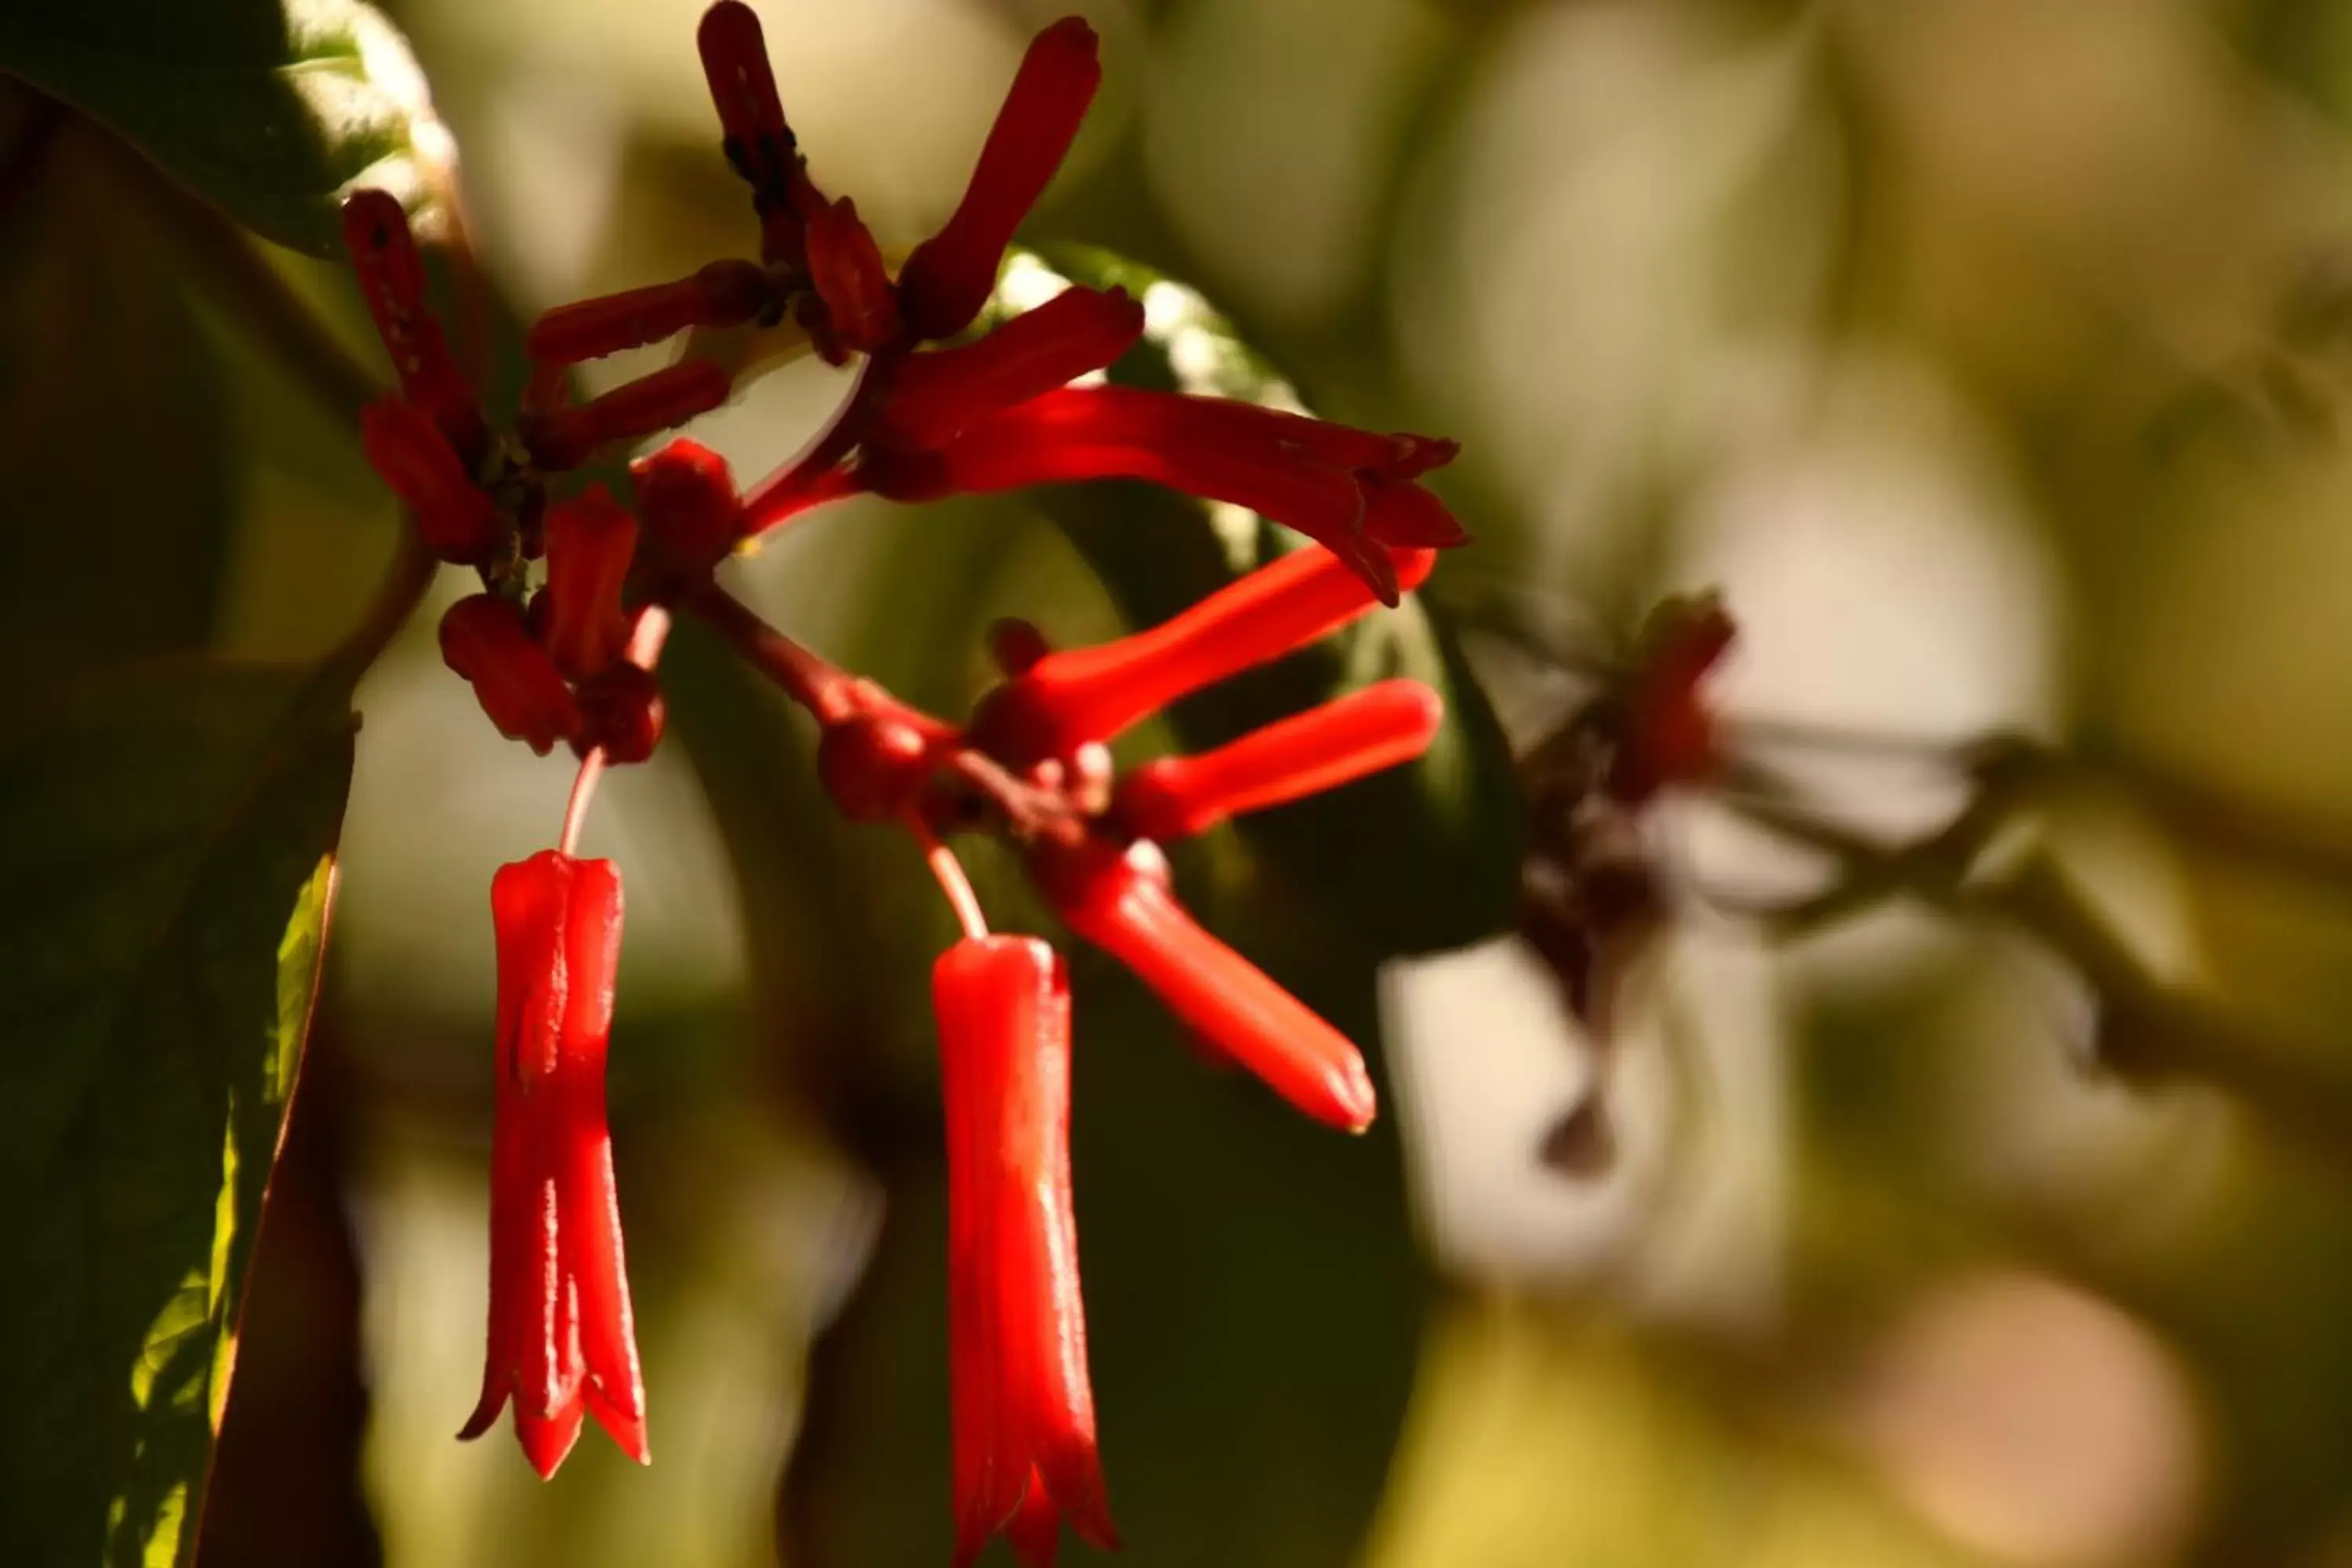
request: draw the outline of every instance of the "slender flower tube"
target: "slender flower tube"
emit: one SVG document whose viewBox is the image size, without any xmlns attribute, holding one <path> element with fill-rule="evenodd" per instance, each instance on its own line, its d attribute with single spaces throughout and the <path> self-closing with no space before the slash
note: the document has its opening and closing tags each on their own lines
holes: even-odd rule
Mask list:
<svg viewBox="0 0 2352 1568">
<path fill-rule="evenodd" d="M 1203 753 L 1159 759 L 1129 773 L 1118 784 L 1112 811 L 1122 826 L 1138 837 L 1163 843 L 1197 835 L 1231 817 L 1312 795 L 1423 755 L 1443 722 L 1444 706 L 1436 692 L 1418 680 L 1388 679 L 1264 727 Z"/>
<path fill-rule="evenodd" d="M 1460 543 L 1467 537 L 1438 501 L 1407 479 L 1428 456 L 1418 437 L 1381 437 L 1241 404 L 1118 386 L 1087 386 L 1049 391 L 971 426 L 933 451 L 915 456 L 876 454 L 866 464 L 867 481 L 878 493 L 910 501 L 951 493 L 989 493 L 1042 484 L 1118 478 L 1139 479 L 1255 510 L 1320 542 L 1349 563 L 1384 603 L 1394 604 L 1400 592 L 1381 545 L 1440 546 Z M 1384 452 L 1391 468 L 1374 468 L 1332 461 L 1318 453 L 1318 443 Z"/>
<path fill-rule="evenodd" d="M 1053 24 L 1032 41 L 977 161 L 964 196 L 946 225 L 912 252 L 898 278 L 899 305 L 908 327 L 918 338 L 935 340 L 955 335 L 972 321 L 994 286 L 999 261 L 1019 224 L 1039 199 L 1066 156 L 1101 79 L 1097 39 L 1085 20 L 1073 16 Z"/>
<path fill-rule="evenodd" d="M 898 363 L 879 417 L 894 438 L 927 447 L 942 443 L 975 421 L 1066 385 L 1078 376 L 1111 364 L 1139 339 L 1145 327 L 1142 307 L 1119 288 L 1102 291 L 1074 286 L 966 345 L 908 356 Z"/>
<path fill-rule="evenodd" d="M 1363 1131 L 1376 1114 L 1376 1095 L 1360 1056 L 1349 1041 L 1259 969 L 1195 923 L 1169 889 L 1164 858 L 1147 840 L 1122 852 L 1093 839 L 1071 847 L 1042 842 L 1032 853 L 1032 873 L 1072 931 L 1128 966 L 1188 1026 L 1312 1118 L 1348 1131 Z"/>
<path fill-rule="evenodd" d="M 1623 732 L 1607 780 L 1611 793 L 1627 805 L 1640 805 L 1664 788 L 1702 781 L 1715 770 L 1719 759 L 1717 725 L 1702 692 L 1706 680 L 1737 640 L 1736 626 L 1717 598 L 1709 595 L 1662 603 L 1644 631 L 1635 672 L 1626 689 Z"/>
<path fill-rule="evenodd" d="M 445 614 L 437 635 L 446 665 L 470 683 L 482 708 L 503 735 L 526 742 L 537 754 L 545 755 L 558 740 L 570 739 L 579 731 L 581 718 L 575 700 L 548 653 L 531 637 L 521 613 L 509 601 L 488 593 L 462 598 Z"/>
<path fill-rule="evenodd" d="M 834 353 L 827 355 L 837 363 L 850 352 L 871 353 L 897 340 L 899 330 L 898 309 L 883 258 L 872 234 L 857 216 L 855 203 L 849 197 L 821 205 L 808 216 L 805 243 L 812 284 L 824 305 Z"/>
<path fill-rule="evenodd" d="M 762 30 L 755 14 L 739 0 L 719 0 L 706 12 L 698 30 L 698 46 L 723 136 L 723 150 L 730 166 L 752 187 L 754 208 L 761 220 L 763 258 L 796 268 L 804 262 L 803 224 L 823 201 L 809 179 L 793 132 L 789 128 L 767 55 Z"/>
<path fill-rule="evenodd" d="M 635 519 L 599 485 L 550 509 L 544 519 L 548 575 L 538 604 L 540 638 L 560 671 L 575 681 L 597 675 L 622 658 L 633 624 L 623 605 L 623 590 L 640 532 Z"/>
<path fill-rule="evenodd" d="M 731 393 L 731 379 L 723 368 L 707 360 L 689 359 L 625 384 L 579 406 L 525 416 L 521 433 L 537 467 L 552 472 L 576 468 L 601 446 L 638 438 L 685 423 L 724 404 Z"/>
<path fill-rule="evenodd" d="M 1179 698 L 1301 647 L 1367 612 L 1374 602 L 1370 589 L 1327 551 L 1300 549 L 1247 574 L 1156 627 L 1094 647 L 1047 654 L 984 699 L 970 727 L 977 743 L 1013 766 L 1073 753 L 1088 742 L 1107 741 Z M 1434 564 L 1433 551 L 1392 552 L 1399 586 L 1417 587 Z"/>
<path fill-rule="evenodd" d="M 404 210 L 397 199 L 380 189 L 362 188 L 344 200 L 341 211 L 343 240 L 352 261 L 368 310 L 392 361 L 404 397 L 432 417 L 465 462 L 478 458 L 488 435 L 475 392 L 457 366 L 425 300 L 425 274 Z"/>
<path fill-rule="evenodd" d="M 552 1476 L 575 1441 L 584 1415 L 593 1416 L 634 1459 L 648 1459 L 643 1384 L 635 1343 L 606 1114 L 604 1075 L 622 921 L 621 881 L 611 861 L 578 859 L 551 849 L 498 871 L 491 889 L 499 966 L 497 1085 L 492 1160 L 491 1258 L 488 1342 L 482 1392 L 459 1437 L 480 1436 L 511 1400 L 518 1439 L 541 1476 Z"/>
<path fill-rule="evenodd" d="M 419 533 L 435 554 L 446 561 L 471 564 L 486 559 L 494 542 L 498 510 L 467 472 L 438 425 L 417 406 L 395 396 L 370 405 L 362 412 L 362 446 L 368 463 L 413 511 Z"/>
<path fill-rule="evenodd" d="M 952 1447 L 957 1568 L 974 1562 L 989 1536 L 1003 1530 L 1025 1563 L 1050 1565 L 1062 1521 L 1099 1548 L 1118 1546 L 1099 1465 L 1087 1353 L 1068 1164 L 1069 1002 L 1066 969 L 1048 945 L 1031 937 L 996 936 L 960 941 L 934 966 L 933 993 L 940 1034 L 949 1173 L 949 1277 Z"/>
<path fill-rule="evenodd" d="M 686 279 L 564 305 L 542 314 L 530 328 L 524 346 L 530 358 L 545 363 L 570 364 L 657 342 L 690 328 L 735 326 L 751 321 L 772 303 L 766 274 L 755 264 L 740 260 L 721 260 L 709 264 Z"/>
</svg>

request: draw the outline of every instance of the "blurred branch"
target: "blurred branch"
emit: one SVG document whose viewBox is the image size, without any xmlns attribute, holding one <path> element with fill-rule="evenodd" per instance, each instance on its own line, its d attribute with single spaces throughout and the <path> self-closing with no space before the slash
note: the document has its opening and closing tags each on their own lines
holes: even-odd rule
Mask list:
<svg viewBox="0 0 2352 1568">
<path fill-rule="evenodd" d="M 2052 791 L 2108 766 L 2082 763 L 2025 741 L 1987 745 L 1970 769 L 1976 785 L 1966 806 L 1945 826 L 1924 837 L 1888 844 L 1824 817 L 1803 805 L 1785 780 L 1751 762 L 1737 764 L 1722 800 L 1756 826 L 1835 860 L 1836 872 L 1822 890 L 1790 901 L 1745 903 L 1710 893 L 1710 904 L 1757 922 L 1772 940 L 1796 940 L 1897 898 L 1913 898 L 1958 919 L 1996 921 L 2031 937 L 2065 962 L 2095 994 L 2099 1006 L 2095 1065 L 2134 1082 L 2195 1081 L 2231 1095 L 2264 1120 L 2352 1163 L 2352 1077 L 2263 1045 L 2249 1027 L 2157 978 L 2075 895 L 2053 862 L 2039 854 L 2007 879 L 1978 879 L 1977 865 L 1996 834 Z M 2117 779 L 2181 837 L 2202 848 L 2321 879 L 2352 898 L 2352 858 L 2244 807 L 2166 776 L 2134 769 Z"/>
</svg>

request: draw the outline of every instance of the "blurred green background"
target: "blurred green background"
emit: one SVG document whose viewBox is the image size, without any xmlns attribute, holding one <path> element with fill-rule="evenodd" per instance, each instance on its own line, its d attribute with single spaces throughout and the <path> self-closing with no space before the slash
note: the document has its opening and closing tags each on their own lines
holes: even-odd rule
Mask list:
<svg viewBox="0 0 2352 1568">
<path fill-rule="evenodd" d="M 1533 743 L 1580 699 L 1569 666 L 1667 592 L 1719 584 L 1742 632 L 1717 691 L 1742 721 L 1900 742 L 1812 748 L 1806 791 L 1890 842 L 1936 828 L 1969 787 L 1942 744 L 2026 735 L 2065 767 L 1958 880 L 2043 866 L 2134 982 L 2095 994 L 2033 930 L 1898 895 L 1800 941 L 1768 942 L 1719 895 L 1812 888 L 1837 870 L 1708 797 L 1668 803 L 1643 827 L 1677 893 L 1598 1046 L 1512 941 L 1388 963 L 1353 911 L 1225 837 L 1181 868 L 1209 921 L 1381 1054 L 1389 1114 L 1366 1140 L 1336 1139 L 1198 1059 L 1126 976 L 1080 956 L 1075 1165 L 1105 1462 L 1131 1563 L 1465 1568 L 2352 1563 L 2352 6 L 2327 0 L 1171 0 L 1086 7 L 1105 39 L 1106 90 L 1031 239 L 1105 245 L 1198 285 L 1325 415 L 1461 438 L 1444 489 L 1479 540 L 1434 578 L 1516 739 Z M 671 658 L 673 743 L 608 784 L 586 847 L 624 865 L 629 916 L 612 1094 L 656 1463 L 640 1473 L 593 1440 L 542 1486 L 504 1441 L 451 1442 L 480 1375 L 491 978 L 488 876 L 551 838 L 571 772 L 499 742 L 437 660 L 427 612 L 370 679 L 328 988 L 256 1281 L 202 1562 L 445 1568 L 941 1563 L 949 1542 L 941 1193 L 926 978 L 948 921 L 898 840 L 840 827 L 814 790 L 795 716 L 691 636 Z M 0 427 L 14 504 L 38 510 L 63 430 L 186 446 L 183 458 L 72 467 L 128 513 L 226 488 L 235 521 L 213 637 L 236 652 L 312 658 L 347 629 L 391 552 L 393 511 L 345 439 L 247 344 L 165 286 L 104 162 L 68 136 L 8 258 L 90 289 L 89 331 L 26 350 L 129 368 L 94 416 L 26 395 Z M 396 6 L 456 141 L 483 258 L 516 310 L 682 274 L 750 245 L 744 200 L 716 155 L 688 0 L 413 0 Z M 981 688 L 980 629 L 1014 613 L 1072 642 L 1116 632 L 1118 612 L 1053 522 L 1019 501 L 831 510 L 730 571 L 771 618 L 918 701 L 955 711 Z M 761 3 L 783 94 L 818 178 L 901 247 L 945 216 L 1027 35 L 1063 8 L 1006 0 Z M 816 430 L 845 379 L 807 361 L 772 373 L 698 432 L 754 478 Z M 1564 1113 L 1606 1104 L 1614 1155 L 1566 1173 L 1538 1156 Z M 1425 856 L 1357 843 L 1400 910 L 1444 900 Z M 1004 861 L 973 864 L 1004 924 L 1050 930 Z M 287 264 L 363 347 L 354 300 L 334 268 Z"/>
</svg>

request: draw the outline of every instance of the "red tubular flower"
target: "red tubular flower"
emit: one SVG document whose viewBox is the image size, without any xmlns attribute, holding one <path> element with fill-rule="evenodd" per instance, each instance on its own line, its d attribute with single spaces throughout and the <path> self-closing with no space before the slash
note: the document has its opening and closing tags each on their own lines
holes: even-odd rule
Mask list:
<svg viewBox="0 0 2352 1568">
<path fill-rule="evenodd" d="M 369 188 L 354 192 L 341 206 L 342 235 L 369 310 L 394 365 L 404 396 L 432 418 L 463 458 L 478 456 L 487 435 L 474 392 L 457 367 L 425 300 L 425 274 L 405 213 L 398 200 L 384 191 Z"/>
<path fill-rule="evenodd" d="M 908 327 L 918 338 L 935 340 L 955 335 L 972 321 L 992 290 L 1003 250 L 1061 164 L 1100 82 L 1098 39 L 1085 20 L 1073 16 L 1057 22 L 1033 39 L 982 149 L 965 194 L 946 226 L 913 251 L 899 276 L 899 306 Z"/>
<path fill-rule="evenodd" d="M 755 14 L 739 0 L 719 0 L 706 12 L 698 30 L 698 44 L 709 86 L 721 122 L 724 152 L 731 167 L 752 187 L 755 209 L 762 220 L 763 255 L 768 261 L 797 266 L 803 258 L 803 224 L 823 202 L 811 182 L 786 119 L 767 56 L 762 30 Z"/>
<path fill-rule="evenodd" d="M 1361 1058 L 1350 1042 L 1255 966 L 1200 927 L 1177 901 L 1168 885 L 1164 862 L 1153 846 L 1139 842 L 1124 854 L 1092 839 L 1074 847 L 1042 844 L 1031 860 L 1039 883 L 1072 931 L 1128 966 L 1187 1026 L 1307 1115 L 1348 1131 L 1361 1131 L 1374 1120 L 1377 1098 Z"/>
<path fill-rule="evenodd" d="M 1373 595 L 1349 569 L 1327 551 L 1300 549 L 1251 573 L 1157 626 L 1098 647 L 1047 654 L 997 689 L 976 711 L 971 728 L 977 743 L 1014 766 L 1072 753 L 1088 742 L 1108 741 L 1171 701 L 1308 644 L 1370 610 Z M 1395 576 L 1402 588 L 1418 586 L 1434 564 L 1433 551 L 1393 552 Z"/>
<path fill-rule="evenodd" d="M 899 329 L 898 307 L 878 246 L 857 215 L 854 202 L 846 198 L 821 205 L 807 216 L 805 246 L 812 283 L 824 308 L 826 330 L 819 345 L 833 363 L 842 363 L 848 352 L 869 353 L 897 340 Z"/>
<path fill-rule="evenodd" d="M 1066 969 L 1048 945 L 1033 938 L 1000 936 L 961 941 L 933 969 L 949 1166 L 949 1279 L 953 1471 L 959 1568 L 973 1563 L 990 1535 L 1003 1530 L 1024 1563 L 1050 1565 L 1062 1520 L 1106 1550 L 1118 1546 L 1099 1466 L 1087 1357 L 1066 1142 L 1069 1109 L 1069 1003 Z"/>
<path fill-rule="evenodd" d="M 952 493 L 988 493 L 1040 484 L 1116 478 L 1148 480 L 1198 496 L 1250 508 L 1317 541 L 1347 562 L 1385 604 L 1395 604 L 1399 591 L 1381 544 L 1443 547 L 1467 538 L 1439 503 L 1409 479 L 1451 444 L 1375 435 L 1240 403 L 1108 385 L 1053 390 L 971 425 L 935 451 L 908 461 L 880 454 L 868 460 L 869 483 L 877 492 L 909 500 Z M 1384 468 L 1335 460 L 1326 451 L 1383 458 Z"/>
<path fill-rule="evenodd" d="M 488 1342 L 482 1392 L 459 1437 L 478 1437 L 511 1399 L 518 1438 L 537 1471 L 550 1477 L 572 1447 L 584 1414 L 594 1417 L 633 1459 L 647 1460 L 644 1389 L 635 1344 L 606 1114 L 604 1073 L 622 920 L 621 883 L 611 861 L 576 859 L 551 849 L 499 870 L 491 889 L 499 965 L 497 1085 L 492 1160 L 491 1258 Z"/>
<path fill-rule="evenodd" d="M 688 437 L 679 437 L 632 463 L 631 471 L 645 530 L 678 570 L 691 574 L 708 571 L 725 557 L 746 531 L 747 518 L 729 466 L 718 453 Z"/>
<path fill-rule="evenodd" d="M 752 320 L 772 305 L 772 293 L 766 275 L 755 263 L 723 259 L 710 264 L 686 279 L 565 305 L 541 315 L 528 331 L 526 353 L 541 363 L 572 364 L 659 342 L 689 328 L 735 326 Z"/>
<path fill-rule="evenodd" d="M 1119 781 L 1112 810 L 1121 826 L 1139 837 L 1162 842 L 1195 836 L 1234 816 L 1316 795 L 1423 754 L 1443 723 L 1444 705 L 1436 692 L 1418 680 L 1388 679 L 1274 723 L 1203 753 L 1154 760 Z"/>
<path fill-rule="evenodd" d="M 411 510 L 425 542 L 441 560 L 474 564 L 487 558 L 495 537 L 498 510 L 464 468 L 437 423 L 416 406 L 394 396 L 362 410 L 362 450 L 370 465 Z"/>
<path fill-rule="evenodd" d="M 635 519 L 599 485 L 549 509 L 544 520 L 548 577 L 541 596 L 539 634 L 557 668 L 574 681 L 598 674 L 623 658 L 632 623 L 623 605 L 622 593 L 640 531 Z"/>
<path fill-rule="evenodd" d="M 1637 670 L 1627 690 L 1625 727 L 1609 773 L 1609 792 L 1627 805 L 1640 805 L 1665 787 L 1699 782 L 1714 772 L 1718 761 L 1717 726 L 1701 691 L 1704 682 L 1736 640 L 1736 626 L 1714 595 L 1673 600 L 1661 605 L 1645 630 Z"/>
<path fill-rule="evenodd" d="M 545 755 L 556 742 L 576 735 L 582 720 L 572 695 L 548 653 L 531 637 L 520 612 L 508 600 L 484 593 L 459 601 L 446 612 L 439 626 L 439 642 L 446 664 L 471 684 L 481 706 L 503 736 L 526 741 L 536 753 Z"/>
<path fill-rule="evenodd" d="M 689 359 L 630 382 L 575 407 L 526 416 L 521 432 L 536 466 L 551 472 L 575 468 L 600 447 L 640 437 L 683 424 L 724 404 L 731 392 L 731 379 L 722 367 L 707 360 Z"/>
<path fill-rule="evenodd" d="M 898 363 L 879 417 L 894 437 L 915 446 L 937 446 L 981 418 L 1063 387 L 1079 375 L 1110 365 L 1140 339 L 1145 326 L 1143 309 L 1120 288 L 1102 291 L 1074 286 L 966 345 L 908 356 Z"/>
</svg>

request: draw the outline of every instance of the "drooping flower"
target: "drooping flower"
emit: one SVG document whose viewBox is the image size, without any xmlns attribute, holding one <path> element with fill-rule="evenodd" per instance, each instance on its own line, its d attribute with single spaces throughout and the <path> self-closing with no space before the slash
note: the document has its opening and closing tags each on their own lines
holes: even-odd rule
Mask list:
<svg viewBox="0 0 2352 1568">
<path fill-rule="evenodd" d="M 533 639 L 521 612 L 509 600 L 488 593 L 467 596 L 450 607 L 439 624 L 439 643 L 446 665 L 470 683 L 483 710 L 504 736 L 523 741 L 544 756 L 559 740 L 569 740 L 579 731 L 581 713 L 562 675 L 542 647 Z"/>
<path fill-rule="evenodd" d="M 549 509 L 544 521 L 548 580 L 533 606 L 539 637 L 560 671 L 574 681 L 598 675 L 622 658 L 633 624 L 623 602 L 623 589 L 641 531 L 635 518 L 601 487 L 593 487 Z"/>
<path fill-rule="evenodd" d="M 1003 1531 L 1025 1563 L 1051 1564 L 1062 1521 L 1101 1548 L 1118 1546 L 1099 1465 L 1081 1297 L 1067 1148 L 1070 1072 L 1069 997 L 1065 966 L 1046 943 L 1028 937 L 997 936 L 962 940 L 940 957 L 932 972 L 947 1137 L 952 1465 L 958 1568 L 971 1564 L 992 1534 Z"/>
<path fill-rule="evenodd" d="M 483 1387 L 460 1438 L 480 1436 L 510 1402 L 520 1444 L 541 1476 L 551 1476 L 572 1449 L 584 1415 L 593 1416 L 631 1458 L 648 1459 L 644 1389 L 635 1342 L 606 1112 L 604 1077 L 622 919 L 622 887 L 614 864 L 548 850 L 499 870 L 491 892 L 498 948 L 498 1053 L 492 1163 L 490 1288 Z"/>
<path fill-rule="evenodd" d="M 1031 851 L 1032 873 L 1064 921 L 1079 937 L 1114 956 L 1158 995 L 1181 1022 L 1308 1115 L 1347 1131 L 1362 1131 L 1376 1116 L 1376 1095 L 1360 1056 L 1351 1042 L 1256 966 L 1202 928 L 1173 896 L 1164 858 L 1149 840 L 1122 847 L 1092 837 L 1074 847 L 1043 843 Z"/>
</svg>

